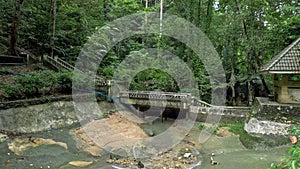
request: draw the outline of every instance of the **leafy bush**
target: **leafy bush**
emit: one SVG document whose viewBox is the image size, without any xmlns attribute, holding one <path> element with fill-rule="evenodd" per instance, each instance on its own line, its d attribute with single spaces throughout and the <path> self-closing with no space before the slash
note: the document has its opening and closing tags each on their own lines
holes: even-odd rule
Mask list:
<svg viewBox="0 0 300 169">
<path fill-rule="evenodd" d="M 205 129 L 205 125 L 203 124 L 199 124 L 198 129 L 201 130 Z"/>
<path fill-rule="evenodd" d="M 58 72 L 54 72 L 49 70 L 45 70 L 37 72 L 33 72 L 25 76 L 17 76 L 13 77 L 14 83 L 13 85 L 3 84 L 1 90 L 2 96 L 4 100 L 13 100 L 27 98 L 37 97 L 51 94 L 59 92 L 68 93 L 70 93 L 72 89 L 72 72 L 64 70 Z"/>
<path fill-rule="evenodd" d="M 36 72 L 33 72 L 26 76 L 16 76 L 14 79 L 16 83 L 21 85 L 22 89 L 22 94 L 23 92 L 25 96 L 29 96 L 29 97 L 38 95 L 40 91 L 45 85 L 46 84 L 45 79 L 40 73 Z"/>
<path fill-rule="evenodd" d="M 287 149 L 287 153 L 290 155 L 286 157 L 283 157 L 281 162 L 276 164 L 274 163 L 272 163 L 270 167 L 267 169 L 299 169 L 300 167 L 300 144 L 298 140 L 293 146 L 292 146 Z M 300 126 L 295 126 L 289 129 L 292 133 L 291 135 L 294 136 L 296 136 L 299 141 L 300 138 Z"/>
<path fill-rule="evenodd" d="M 3 92 L 2 97 L 3 95 L 4 100 L 9 100 L 18 99 L 22 98 L 22 93 L 21 89 L 22 89 L 20 85 L 12 85 L 4 84 L 3 83 L 1 91 L 2 90 Z"/>
<path fill-rule="evenodd" d="M 219 123 L 218 127 L 228 127 L 230 132 L 234 133 L 235 134 L 240 135 L 244 133 L 245 133 L 244 128 L 244 123 L 240 122 L 229 123 L 227 122 L 222 122 L 220 123 Z"/>
<path fill-rule="evenodd" d="M 66 93 L 70 93 L 72 90 L 72 77 L 73 73 L 69 71 L 63 70 L 61 70 L 58 74 L 57 85 L 58 83 L 58 88 L 59 88 L 61 92 Z"/>
</svg>

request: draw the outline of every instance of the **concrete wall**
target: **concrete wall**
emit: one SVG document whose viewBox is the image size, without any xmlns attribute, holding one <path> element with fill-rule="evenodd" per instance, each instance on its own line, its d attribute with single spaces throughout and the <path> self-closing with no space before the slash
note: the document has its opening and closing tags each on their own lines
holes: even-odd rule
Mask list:
<svg viewBox="0 0 300 169">
<path fill-rule="evenodd" d="M 210 121 L 219 121 L 228 122 L 245 121 L 248 116 L 249 116 L 250 110 L 246 109 L 242 109 L 226 108 L 224 109 L 223 107 L 222 109 L 215 107 L 205 107 L 191 106 L 190 111 L 192 113 L 198 114 L 197 115 L 197 121 L 201 122 Z"/>
<path fill-rule="evenodd" d="M 258 114 L 256 115 L 264 117 L 271 116 L 275 116 L 279 114 L 281 114 L 285 116 L 290 116 L 299 117 L 300 115 L 300 104 L 281 104 L 277 102 L 271 101 L 267 98 L 259 97 L 257 97 L 255 103 L 254 109 L 253 110 L 253 114 Z"/>
<path fill-rule="evenodd" d="M 10 109 L 0 110 L 0 129 L 13 133 L 29 133 L 43 131 L 52 129 L 56 129 L 69 126 L 80 122 L 84 123 L 89 121 L 93 119 L 99 118 L 101 114 L 95 108 L 96 105 L 91 102 L 87 102 L 88 106 L 83 108 L 81 105 L 74 105 L 73 101 L 59 101 L 56 102 L 25 107 L 11 108 Z M 79 110 L 83 109 L 86 111 L 75 111 L 75 108 Z"/>
</svg>

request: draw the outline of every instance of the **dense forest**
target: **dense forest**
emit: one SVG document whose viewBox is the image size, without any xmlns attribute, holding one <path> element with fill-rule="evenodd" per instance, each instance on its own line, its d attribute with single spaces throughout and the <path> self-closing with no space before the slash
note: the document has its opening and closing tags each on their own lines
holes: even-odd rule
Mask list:
<svg viewBox="0 0 300 169">
<path fill-rule="evenodd" d="M 272 89 L 270 77 L 259 74 L 260 67 L 300 36 L 300 3 L 295 0 L 182 0 L 160 0 L 91 0 L 87 1 L 77 0 L 5 0 L 0 2 L 0 54 L 19 55 L 21 51 L 27 51 L 39 56 L 46 54 L 50 56 L 56 56 L 74 65 L 83 46 L 94 32 L 110 22 L 121 17 L 140 12 L 162 12 L 178 16 L 187 20 L 201 29 L 210 39 L 221 58 L 226 72 L 228 103 L 232 105 L 251 104 L 254 96 L 263 95 L 268 95 Z M 126 39 L 116 45 L 105 57 L 99 66 L 99 74 L 109 79 L 113 76 L 115 70 L 125 57 L 143 48 L 161 47 L 178 56 L 188 64 L 196 79 L 203 100 L 210 101 L 211 86 L 205 68 L 194 52 L 185 45 L 171 38 L 157 35 L 144 36 L 140 35 Z M 169 75 L 157 69 L 149 69 L 146 74 L 142 72 L 136 75 L 136 79 L 131 84 L 131 89 L 148 90 L 177 91 L 178 87 Z"/>
</svg>

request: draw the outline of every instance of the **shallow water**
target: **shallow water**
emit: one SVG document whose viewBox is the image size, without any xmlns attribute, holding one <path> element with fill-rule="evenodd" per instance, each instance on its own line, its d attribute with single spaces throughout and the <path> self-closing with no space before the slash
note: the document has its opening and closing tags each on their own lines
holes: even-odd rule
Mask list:
<svg viewBox="0 0 300 169">
<path fill-rule="evenodd" d="M 278 147 L 267 150 L 251 150 L 247 149 L 243 146 L 239 140 L 238 136 L 222 138 L 219 138 L 213 135 L 208 141 L 204 143 L 200 151 L 203 154 L 202 165 L 196 168 L 207 169 L 217 168 L 224 169 L 267 169 L 269 165 L 273 162 L 279 161 L 284 154 L 285 156 L 285 151 L 287 146 Z M 210 164 L 211 153 L 214 153 L 213 159 L 221 164 L 214 166 Z"/>
<path fill-rule="evenodd" d="M 76 168 L 66 164 L 71 161 L 80 161 L 84 160 L 89 161 L 96 161 L 101 166 L 106 166 L 105 162 L 105 158 L 96 157 L 96 158 L 84 152 L 80 151 L 76 148 L 75 143 L 72 137 L 69 133 L 70 129 L 77 127 L 78 126 L 72 126 L 72 127 L 59 130 L 55 130 L 25 135 L 21 137 L 26 137 L 47 138 L 52 139 L 56 141 L 67 143 L 68 147 L 68 150 L 56 145 L 44 145 L 26 150 L 21 156 L 16 155 L 8 149 L 8 145 L 7 144 L 10 140 L 0 144 L 0 169 L 20 169 L 35 168 L 33 169 L 40 168 L 52 168 L 59 169 L 59 168 L 63 169 L 65 168 L 67 169 Z"/>
<path fill-rule="evenodd" d="M 219 137 L 213 134 L 206 142 L 201 145 L 199 149 L 198 149 L 200 153 L 198 157 L 201 159 L 201 164 L 193 168 L 200 169 L 210 169 L 214 168 L 225 169 L 267 169 L 272 162 L 277 162 L 286 154 L 286 150 L 289 146 L 282 146 L 274 148 L 255 150 L 248 149 L 244 147 L 239 139 L 239 136 L 223 137 Z M 156 121 L 151 125 L 144 125 L 143 128 L 146 132 L 153 131 L 156 135 L 162 132 L 172 125 L 174 121 L 169 120 L 162 123 L 160 121 Z M 200 123 L 196 122 L 190 132 L 188 140 L 199 140 L 200 131 L 197 127 Z M 219 163 L 219 165 L 211 165 L 210 162 L 212 153 L 214 153 L 213 159 Z"/>
<path fill-rule="evenodd" d="M 62 129 L 43 132 L 30 135 L 26 135 L 26 137 L 32 136 L 35 137 L 48 138 L 68 144 L 68 150 L 66 150 L 61 147 L 53 145 L 45 145 L 28 150 L 21 156 L 16 155 L 8 149 L 7 143 L 8 141 L 0 144 L 0 168 L 7 169 L 45 168 L 66 169 L 79 168 L 68 165 L 68 162 L 73 161 L 95 161 L 92 165 L 86 168 L 94 169 L 93 168 L 97 169 L 101 168 L 105 169 L 114 168 L 105 162 L 108 157 L 108 154 L 98 157 L 94 157 L 77 149 L 74 141 L 69 133 L 70 130 L 79 126 L 73 126 L 71 127 Z M 199 153 L 199 157 L 201 161 L 201 165 L 194 168 L 205 169 L 217 168 L 224 169 L 266 169 L 273 162 L 280 160 L 281 156 L 285 155 L 285 151 L 287 147 L 282 147 L 259 151 L 246 149 L 239 140 L 238 136 L 226 137 L 222 137 L 212 136 L 198 149 Z M 164 131 L 174 123 L 171 119 L 162 123 L 158 120 L 151 125 L 143 125 L 144 130 L 148 132 L 151 131 L 156 135 Z M 188 139 L 191 140 L 198 140 L 200 131 L 197 127 L 199 123 L 196 123 L 190 132 Z M 215 153 L 214 159 L 221 164 L 213 166 L 210 163 L 211 153 Z"/>
</svg>

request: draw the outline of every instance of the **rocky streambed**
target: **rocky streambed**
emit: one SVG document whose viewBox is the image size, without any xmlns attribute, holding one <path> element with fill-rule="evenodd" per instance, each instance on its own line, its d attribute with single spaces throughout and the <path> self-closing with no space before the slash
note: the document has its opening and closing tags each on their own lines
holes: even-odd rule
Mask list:
<svg viewBox="0 0 300 169">
<path fill-rule="evenodd" d="M 143 140 L 153 138 L 168 129 L 174 129 L 176 124 L 173 120 L 168 120 L 163 123 L 159 120 L 154 121 L 150 124 L 130 116 L 124 112 L 119 112 L 109 116 L 108 118 L 96 119 L 82 125 L 78 124 L 72 112 L 70 104 L 56 103 L 54 106 L 62 107 L 67 106 L 69 111 L 65 112 L 75 119 L 71 126 L 61 128 L 45 125 L 47 131 L 42 130 L 43 124 L 50 120 L 38 121 L 38 127 L 27 125 L 26 129 L 18 130 L 17 126 L 8 129 L 26 132 L 19 135 L 0 135 L 0 168 L 10 169 L 37 168 L 54 168 L 61 169 L 84 168 L 106 169 L 113 168 L 153 168 L 164 169 L 195 168 L 208 169 L 212 168 L 233 169 L 259 169 L 266 168 L 273 162 L 280 160 L 281 156 L 285 154 L 286 147 L 279 147 L 266 150 L 250 150 L 244 147 L 240 141 L 238 136 L 230 132 L 228 128 L 222 127 L 205 142 L 201 144 L 199 138 L 200 131 L 198 127 L 200 123 L 196 122 L 189 132 L 185 134 L 182 140 L 166 151 L 158 151 L 153 147 L 143 146 Z M 60 116 L 58 112 L 60 110 L 53 107 L 46 110 L 55 112 L 51 119 L 58 119 L 62 122 L 64 117 Z M 171 135 L 163 138 L 159 144 L 165 144 L 170 142 L 176 137 Z M 150 152 L 151 156 L 144 158 L 140 158 L 141 152 Z M 27 122 L 37 120 L 36 116 L 31 121 L 28 111 L 25 116 Z M 17 117 L 21 117 L 17 110 L 8 110 Z M 30 128 L 41 130 L 34 133 L 28 132 Z M 101 106 L 109 108 L 102 110 L 108 112 L 111 105 Z M 26 124 L 20 120 L 14 120 L 14 122 Z M 44 106 L 38 107 L 37 111 L 41 111 Z M 31 106 L 30 110 L 37 112 Z M 13 117 L 11 116 L 5 116 L 2 113 L 2 117 Z M 41 117 L 46 117 L 44 112 Z M 20 112 L 27 112 L 23 110 Z"/>
</svg>

